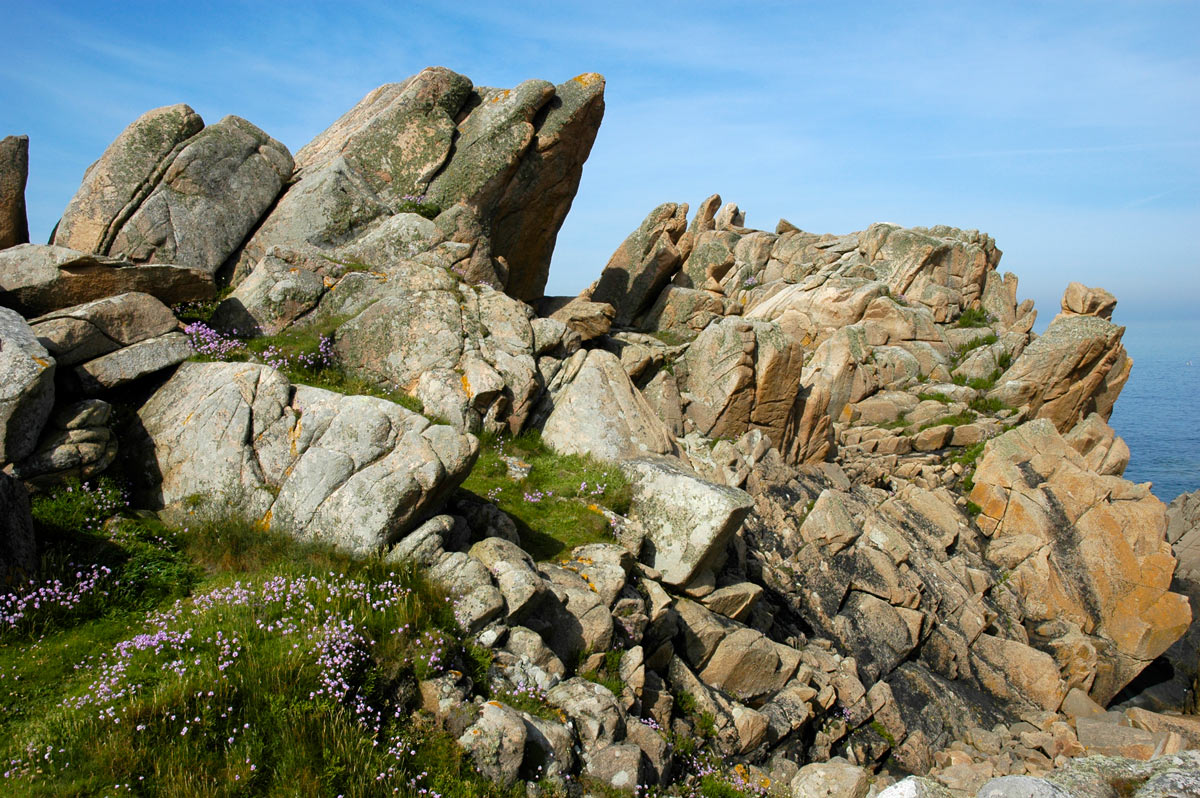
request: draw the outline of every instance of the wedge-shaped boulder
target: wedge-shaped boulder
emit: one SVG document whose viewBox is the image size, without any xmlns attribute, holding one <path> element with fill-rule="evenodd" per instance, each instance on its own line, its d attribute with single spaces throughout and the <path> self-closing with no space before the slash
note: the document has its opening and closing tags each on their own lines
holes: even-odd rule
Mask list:
<svg viewBox="0 0 1200 798">
<path fill-rule="evenodd" d="M 37 339 L 32 329 L 19 314 L 6 308 L 0 307 L 0 464 L 19 461 L 31 453 L 35 447 L 42 428 L 50 414 L 54 402 L 55 392 L 54 378 L 56 367 L 55 361 Z"/>
<path fill-rule="evenodd" d="M 142 378 L 179 364 L 195 353 L 187 336 L 180 332 L 169 332 L 163 335 L 140 341 L 79 365 L 72 372 L 71 381 L 81 394 L 95 395 Z"/>
<path fill-rule="evenodd" d="M 1145 487 L 1089 470 L 1087 461 L 1058 434 L 1050 420 L 1037 418 L 989 442 L 978 465 L 970 499 L 983 509 L 976 522 L 991 538 L 985 557 L 1011 574 L 1009 581 L 1020 600 L 1026 623 L 1040 623 L 1069 637 L 1072 626 L 1090 637 L 1097 656 L 1092 684 L 1081 684 L 1097 702 L 1104 704 L 1187 629 L 1192 615 L 1185 597 L 1169 591 L 1176 562 L 1166 538 L 1166 509 Z"/>
<path fill-rule="evenodd" d="M 1105 421 L 1110 417 L 1114 403 L 1132 370 L 1132 361 L 1121 344 L 1124 328 L 1098 316 L 1086 315 L 1060 315 L 1050 324 L 1045 333 L 1029 344 L 1002 377 L 998 385 L 988 395 L 1012 407 L 1030 406 L 1031 416 L 1050 419 L 1061 433 L 1067 432 L 1091 413 L 1098 413 Z"/>
<path fill-rule="evenodd" d="M 121 226 L 156 186 L 167 168 L 186 141 L 203 129 L 203 119 L 185 103 L 149 110 L 128 126 L 108 147 L 98 161 L 89 167 L 78 190 L 67 206 L 53 236 L 52 244 L 89 253 L 107 254 Z"/>
<path fill-rule="evenodd" d="M 585 297 L 591 301 L 611 304 L 618 311 L 614 322 L 625 327 L 654 303 L 660 292 L 679 268 L 685 256 L 678 248 L 687 226 L 687 204 L 664 203 L 653 210 L 635 231 L 631 233 L 610 258 L 596 283 L 585 292 Z"/>
<path fill-rule="evenodd" d="M 249 122 L 236 116 L 228 116 L 191 137 L 169 164 L 154 189 L 121 224 L 105 253 L 122 253 L 135 262 L 171 263 L 214 274 L 246 237 L 292 175 L 293 161 L 286 147 Z"/>
<path fill-rule="evenodd" d="M 621 465 L 634 485 L 630 516 L 642 524 L 647 537 L 642 553 L 647 563 L 659 571 L 665 584 L 683 586 L 704 569 L 712 566 L 724 555 L 725 547 L 753 506 L 753 500 L 742 490 L 708 482 L 668 461 L 635 460 Z"/>
<path fill-rule="evenodd" d="M 589 454 L 603 460 L 616 461 L 629 458 L 673 454 L 677 451 L 674 440 L 654 410 L 630 380 L 617 356 L 605 350 L 597 349 L 575 355 L 582 361 L 571 381 L 553 396 L 553 408 L 544 425 L 542 436 L 548 445 L 565 454 Z"/>
<path fill-rule="evenodd" d="M 573 677 L 552 688 L 546 696 L 549 703 L 559 708 L 571 718 L 585 750 L 623 741 L 626 731 L 626 718 L 616 697 L 604 686 L 580 677 Z"/>
<path fill-rule="evenodd" d="M 25 191 L 28 174 L 28 150 L 29 140 L 27 136 L 7 136 L 0 140 L 0 249 L 29 242 L 25 197 Z"/>
<path fill-rule="evenodd" d="M 169 304 L 211 299 L 217 294 L 213 278 L 209 271 L 162 263 L 136 265 L 124 260 L 89 254 L 59 246 L 25 244 L 0 251 L 0 302 L 30 316 L 38 316 L 95 300 L 128 292 L 143 292 Z"/>
<path fill-rule="evenodd" d="M 269 366 L 239 363 L 187 363 L 141 408 L 142 447 L 149 499 L 160 506 L 175 507 L 195 495 L 226 503 L 248 516 L 302 538 L 323 540 L 356 552 L 377 552 L 409 531 L 465 479 L 478 453 L 478 441 L 390 402 L 368 396 L 347 396 L 305 386 L 294 386 Z"/>
<path fill-rule="evenodd" d="M 40 486 L 53 485 L 67 478 L 90 480 L 105 470 L 115 459 L 118 447 L 117 439 L 109 425 L 112 412 L 112 405 L 97 399 L 90 399 L 61 406 L 52 414 L 33 453 L 16 465 L 13 473 L 22 480 Z"/>
<path fill-rule="evenodd" d="M 525 723 L 517 711 L 497 701 L 488 701 L 481 706 L 477 719 L 457 741 L 470 756 L 479 772 L 494 783 L 507 786 L 517 779 L 524 756 L 527 737 Z"/>
</svg>

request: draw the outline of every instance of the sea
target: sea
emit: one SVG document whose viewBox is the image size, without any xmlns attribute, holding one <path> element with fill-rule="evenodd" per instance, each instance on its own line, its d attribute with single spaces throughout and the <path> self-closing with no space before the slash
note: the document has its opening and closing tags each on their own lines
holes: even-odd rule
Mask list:
<svg viewBox="0 0 1200 798">
<path fill-rule="evenodd" d="M 1154 495 L 1168 503 L 1180 494 L 1200 490 L 1200 320 L 1120 320 L 1119 316 L 1113 320 L 1126 327 L 1123 343 L 1134 362 L 1130 378 L 1117 401 L 1109 423 L 1126 442 L 1131 450 L 1131 459 L 1124 477 L 1135 482 L 1151 482 Z"/>
</svg>

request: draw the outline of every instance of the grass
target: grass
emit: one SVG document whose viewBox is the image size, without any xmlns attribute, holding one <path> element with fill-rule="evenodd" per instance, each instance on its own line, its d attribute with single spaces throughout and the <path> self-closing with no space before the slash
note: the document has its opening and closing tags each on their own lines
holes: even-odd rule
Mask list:
<svg viewBox="0 0 1200 798">
<path fill-rule="evenodd" d="M 410 197 L 406 195 L 398 205 L 396 209 L 396 213 L 415 213 L 427 219 L 434 220 L 443 210 L 435 203 L 427 201 L 424 196 Z"/>
<path fill-rule="evenodd" d="M 942 425 L 958 426 L 971 423 L 976 420 L 977 416 L 972 410 L 965 410 L 958 413 L 946 415 L 923 424 L 919 430 L 923 430 Z"/>
<path fill-rule="evenodd" d="M 964 346 L 960 351 L 959 357 L 975 349 L 993 344 L 998 341 L 998 337 L 993 333 L 985 336 L 981 336 L 974 339 Z M 961 326 L 980 326 L 978 325 L 960 325 Z"/>
<path fill-rule="evenodd" d="M 907 413 L 901 413 L 894 421 L 877 424 L 875 426 L 884 429 L 903 429 L 909 427 L 912 422 L 907 419 Z"/>
<path fill-rule="evenodd" d="M 521 538 L 521 546 L 537 560 L 554 559 L 578 545 L 614 541 L 608 520 L 601 507 L 622 515 L 628 513 L 631 496 L 630 484 L 620 469 L 583 455 L 564 455 L 553 452 L 534 430 L 513 438 L 504 438 L 487 434 L 481 435 L 481 453 L 471 473 L 462 486 L 464 490 L 491 501 L 514 520 Z M 504 458 L 512 458 L 529 466 L 529 474 L 522 479 L 513 479 Z"/>
<path fill-rule="evenodd" d="M 451 737 L 409 714 L 415 680 L 473 658 L 463 649 L 451 604 L 414 568 L 355 559 L 334 550 L 268 534 L 237 518 L 201 517 L 185 529 L 170 529 L 152 519 L 129 515 L 117 485 L 104 481 L 98 486 L 74 485 L 32 501 L 37 532 L 48 542 L 41 577 L 49 582 L 37 607 L 26 603 L 19 618 L 8 596 L 0 622 L 0 754 L 6 761 L 2 792 L 7 796 L 94 795 L 379 795 L 433 790 L 447 796 L 523 796 L 523 784 L 504 790 L 479 777 Z M 101 577 L 89 583 L 85 574 L 102 566 Z"/>
<path fill-rule="evenodd" d="M 924 393 L 919 393 L 918 398 L 922 401 L 926 401 L 930 400 L 939 402 L 943 404 L 951 404 L 954 400 L 953 398 L 942 392 L 928 392 Z"/>
<path fill-rule="evenodd" d="M 987 313 L 980 308 L 969 308 L 961 314 L 956 323 L 957 327 L 962 328 L 974 328 L 985 327 L 989 323 L 990 319 Z"/>
<path fill-rule="evenodd" d="M 610 650 L 605 653 L 603 662 L 600 668 L 581 673 L 582 677 L 605 687 L 616 696 L 621 696 L 624 683 L 619 674 L 620 660 L 623 653 L 619 650 Z"/>
</svg>

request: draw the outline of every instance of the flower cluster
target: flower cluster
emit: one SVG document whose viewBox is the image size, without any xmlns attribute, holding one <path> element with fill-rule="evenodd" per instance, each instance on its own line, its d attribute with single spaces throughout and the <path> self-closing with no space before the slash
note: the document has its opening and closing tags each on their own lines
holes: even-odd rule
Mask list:
<svg viewBox="0 0 1200 798">
<path fill-rule="evenodd" d="M 236 353 L 245 352 L 245 343 L 234 336 L 227 336 L 203 323 L 196 321 L 185 326 L 184 331 L 189 337 L 192 348 L 199 354 L 217 359 L 225 359 Z"/>
<path fill-rule="evenodd" d="M 333 338 L 327 335 L 321 337 L 317 350 L 313 352 L 303 352 L 290 354 L 274 345 L 269 345 L 261 354 L 262 361 L 267 365 L 278 370 L 300 369 L 317 370 L 332 366 L 335 361 L 335 352 L 333 348 Z"/>
<path fill-rule="evenodd" d="M 754 275 L 750 275 L 744 279 L 742 285 L 743 289 L 749 289 L 759 284 L 758 278 Z"/>
<path fill-rule="evenodd" d="M 44 614 L 54 610 L 62 611 L 77 608 L 90 594 L 106 595 L 102 589 L 112 572 L 107 566 L 94 566 L 89 569 L 76 571 L 74 576 L 77 581 L 72 585 L 68 585 L 58 578 L 38 584 L 30 579 L 25 590 L 0 595 L 0 639 L 7 633 L 26 628 L 36 619 L 37 614 Z"/>
</svg>

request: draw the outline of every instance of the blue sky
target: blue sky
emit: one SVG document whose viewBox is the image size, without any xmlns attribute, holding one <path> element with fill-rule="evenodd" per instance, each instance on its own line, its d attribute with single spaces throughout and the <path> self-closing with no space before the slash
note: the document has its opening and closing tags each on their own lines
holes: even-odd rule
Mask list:
<svg viewBox="0 0 1200 798">
<path fill-rule="evenodd" d="M 480 85 L 509 86 L 532 77 L 559 82 L 587 70 L 607 76 L 607 112 L 572 211 L 559 237 L 548 293 L 574 294 L 594 279 L 613 250 L 653 206 L 665 201 L 698 202 L 714 191 L 742 206 L 750 226 L 772 229 L 780 216 L 809 231 L 844 233 L 884 220 L 909 225 L 947 224 L 988 231 L 1006 253 L 1000 268 L 1019 274 L 1022 298 L 1034 297 L 1045 324 L 1069 280 L 1107 287 L 1121 299 L 1117 320 L 1200 317 L 1200 46 L 1200 2 L 875 3 L 526 3 L 341 2 L 336 4 L 207 2 L 37 3 L 0 0 L 7 36 L 0 71 L 0 133 L 31 136 L 30 222 L 33 239 L 44 241 L 87 167 L 127 123 L 149 108 L 187 101 L 210 123 L 233 113 L 251 120 L 295 151 L 371 89 L 436 64 L 453 68 Z"/>
</svg>

